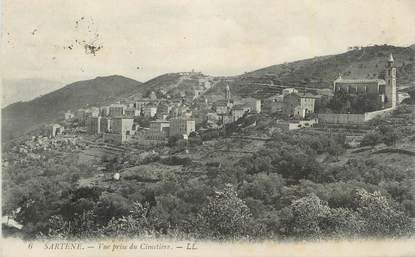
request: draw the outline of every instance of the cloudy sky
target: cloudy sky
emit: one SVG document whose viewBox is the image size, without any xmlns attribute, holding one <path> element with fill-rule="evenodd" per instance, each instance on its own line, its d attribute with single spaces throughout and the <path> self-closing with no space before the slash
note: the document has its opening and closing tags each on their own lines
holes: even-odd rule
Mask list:
<svg viewBox="0 0 415 257">
<path fill-rule="evenodd" d="M 294 1 L 210 0 L 87 0 L 2 0 L 2 50 L 3 78 L 11 79 L 32 78 L 42 78 L 67 82 L 114 74 L 119 74 L 143 81 L 166 72 L 188 71 L 192 69 L 213 75 L 235 75 L 274 64 L 322 55 L 344 52 L 348 46 L 376 44 L 391 44 L 405 46 L 415 43 L 415 1 L 393 0 L 298 0 Z M 84 49 L 86 44 L 102 48 L 94 55 Z"/>
</svg>

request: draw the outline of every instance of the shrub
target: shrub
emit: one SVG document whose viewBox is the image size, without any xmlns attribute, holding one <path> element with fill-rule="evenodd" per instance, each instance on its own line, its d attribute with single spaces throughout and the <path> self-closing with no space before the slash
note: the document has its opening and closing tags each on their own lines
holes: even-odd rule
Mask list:
<svg viewBox="0 0 415 257">
<path fill-rule="evenodd" d="M 214 197 L 209 199 L 208 205 L 201 211 L 200 216 L 202 227 L 205 228 L 209 235 L 218 238 L 237 238 L 248 234 L 251 223 L 251 212 L 243 200 L 238 197 L 236 192 L 231 185 L 227 184 L 223 192 L 217 192 Z"/>
</svg>

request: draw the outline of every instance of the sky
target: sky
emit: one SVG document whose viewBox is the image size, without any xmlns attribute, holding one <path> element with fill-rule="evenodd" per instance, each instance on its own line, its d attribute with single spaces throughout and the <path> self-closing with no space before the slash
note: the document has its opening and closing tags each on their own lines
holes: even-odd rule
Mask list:
<svg viewBox="0 0 415 257">
<path fill-rule="evenodd" d="M 164 73 L 195 70 L 211 75 L 236 75 L 275 64 L 323 55 L 345 52 L 349 46 L 363 46 L 375 44 L 391 44 L 401 46 L 408 46 L 415 43 L 415 1 L 411 0 L 297 0 L 293 1 L 263 0 L 259 1 L 245 0 L 136 0 L 2 0 L 1 21 L 2 28 L 1 49 L 2 77 L 8 79 L 42 78 L 67 83 L 102 76 L 117 74 L 144 81 Z M 101 48 L 94 54 L 84 48 L 86 44 Z"/>
</svg>

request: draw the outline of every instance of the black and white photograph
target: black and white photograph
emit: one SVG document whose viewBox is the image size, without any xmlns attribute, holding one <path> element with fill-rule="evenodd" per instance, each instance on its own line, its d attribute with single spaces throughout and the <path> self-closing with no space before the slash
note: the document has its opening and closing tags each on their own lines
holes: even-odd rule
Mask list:
<svg viewBox="0 0 415 257">
<path fill-rule="evenodd" d="M 25 256 L 383 256 L 415 256 L 415 1 L 409 0 L 273 0 L 137 0 L 2 0 L 1 5 L 1 179 L 2 253 L 4 257 Z"/>
</svg>

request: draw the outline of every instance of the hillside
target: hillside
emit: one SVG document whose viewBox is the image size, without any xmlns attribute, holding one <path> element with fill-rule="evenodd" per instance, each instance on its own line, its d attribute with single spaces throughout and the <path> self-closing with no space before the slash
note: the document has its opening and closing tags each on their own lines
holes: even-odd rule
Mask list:
<svg viewBox="0 0 415 257">
<path fill-rule="evenodd" d="M 160 90 L 173 97 L 179 97 L 182 92 L 186 93 L 186 96 L 193 96 L 194 90 L 199 88 L 200 84 L 198 79 L 208 79 L 208 76 L 201 73 L 195 72 L 183 72 L 181 73 L 169 73 L 158 76 L 142 84 L 142 86 L 136 89 L 131 93 L 130 98 L 142 96 L 146 97 L 153 91 L 160 94 Z"/>
<path fill-rule="evenodd" d="M 2 139 L 5 140 L 18 136 L 34 128 L 35 126 L 46 122 L 50 122 L 62 116 L 65 111 L 70 109 L 75 110 L 89 104 L 91 106 L 105 104 L 125 95 L 136 89 L 142 83 L 131 79 L 116 75 L 112 76 L 98 77 L 94 79 L 76 82 L 68 85 L 60 89 L 27 102 L 19 102 L 8 106 L 2 110 Z"/>
<path fill-rule="evenodd" d="M 262 94 L 267 97 L 267 92 L 274 93 L 273 87 L 267 86 L 271 84 L 291 87 L 324 88 L 331 87 L 333 81 L 341 74 L 345 78 L 377 78 L 384 69 L 388 55 L 393 54 L 398 71 L 398 84 L 402 88 L 414 86 L 415 76 L 415 49 L 414 45 L 410 47 L 398 47 L 386 45 L 381 46 L 372 46 L 351 50 L 341 54 L 319 57 L 271 66 L 244 74 L 235 79 L 231 85 L 231 89 L 234 94 L 243 95 L 250 95 L 256 93 L 260 98 Z"/>
</svg>

